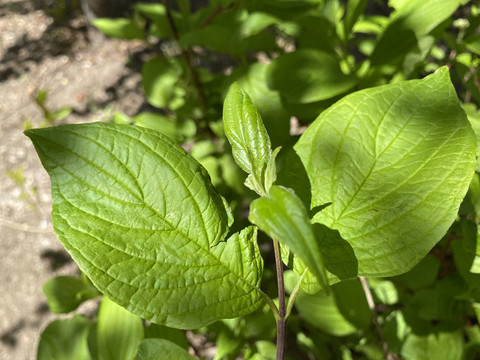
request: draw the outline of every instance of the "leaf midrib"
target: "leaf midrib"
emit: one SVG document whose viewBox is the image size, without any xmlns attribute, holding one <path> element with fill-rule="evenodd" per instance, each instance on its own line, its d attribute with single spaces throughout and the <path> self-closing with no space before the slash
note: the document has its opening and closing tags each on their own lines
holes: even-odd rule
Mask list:
<svg viewBox="0 0 480 360">
<path fill-rule="evenodd" d="M 334 222 L 329 226 L 333 228 L 338 221 L 350 205 L 359 192 L 366 182 L 366 181 L 371 174 L 376 165 L 378 158 L 375 151 L 374 157 L 375 156 L 373 163 L 370 168 L 367 174 L 352 196 L 350 198 L 348 202 L 341 211 L 339 215 L 333 214 L 335 215 Z M 346 134 L 353 122 L 357 113 L 362 105 L 369 100 L 372 96 L 367 93 L 362 95 L 367 95 L 363 102 L 358 105 L 348 122 L 348 123 L 342 135 L 342 137 L 335 156 L 334 164 L 337 164 L 338 157 L 341 151 L 340 151 L 346 138 Z M 398 99 L 403 95 L 403 91 L 400 91 L 400 94 L 391 103 L 385 111 L 379 124 L 378 124 L 376 137 L 375 138 L 375 144 L 378 133 L 380 127 L 389 111 L 390 111 Z M 334 188 L 335 183 L 334 178 L 339 173 L 334 170 L 338 170 L 338 166 L 335 166 L 332 172 L 331 184 L 331 199 L 335 199 Z M 382 152 L 379 156 L 381 156 L 391 145 L 397 138 L 398 134 Z M 405 127 L 404 127 L 398 132 L 401 133 Z M 412 119 L 410 117 L 409 121 Z"/>
<path fill-rule="evenodd" d="M 173 315 L 182 315 L 195 312 L 201 309 L 212 307 L 216 306 L 217 304 L 235 300 L 246 296 L 253 291 L 258 289 L 254 287 L 250 287 L 250 291 L 240 295 L 219 301 L 214 302 L 211 304 L 203 304 L 206 306 L 200 306 L 196 307 L 192 310 L 187 311 L 183 312 L 177 312 Z M 152 290 L 144 287 L 135 286 L 116 277 L 111 274 L 105 272 L 105 275 L 116 281 L 134 288 L 136 293 L 142 289 Z M 102 269 L 99 268 L 95 265 L 89 260 L 81 254 L 79 255 L 92 266 L 100 270 L 104 273 Z M 128 303 L 135 308 L 141 310 L 141 312 L 145 312 L 145 309 L 142 309 L 130 302 Z M 229 275 L 227 274 L 209 281 L 215 281 Z M 253 304 L 249 307 L 252 307 L 261 300 L 254 301 L 249 301 Z M 165 291 L 175 291 L 176 288 L 168 289 L 159 289 Z M 172 315 L 168 314 L 161 316 L 171 317 Z M 159 314 L 148 312 L 155 316 Z M 78 252 L 80 250 L 72 245 Z M 90 234 L 86 234 L 95 238 L 97 238 Z M 190 286 L 197 286 L 197 283 Z M 188 286 L 182 287 L 186 289 L 189 287 Z M 117 298 L 121 303 L 121 299 Z M 235 275 L 237 275 L 232 272 L 229 272 Z M 64 217 L 63 219 L 68 222 Z M 219 264 L 223 265 L 220 261 Z M 81 230 L 75 229 L 81 232 Z M 114 248 L 110 246 L 113 250 Z"/>
</svg>

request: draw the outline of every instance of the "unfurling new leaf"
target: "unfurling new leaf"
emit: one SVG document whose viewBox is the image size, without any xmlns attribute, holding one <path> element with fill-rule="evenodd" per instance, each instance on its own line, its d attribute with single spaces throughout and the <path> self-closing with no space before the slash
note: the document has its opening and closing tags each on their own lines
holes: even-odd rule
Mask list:
<svg viewBox="0 0 480 360">
<path fill-rule="evenodd" d="M 232 153 L 235 160 L 242 169 L 249 174 L 245 184 L 246 186 L 255 191 L 260 195 L 265 195 L 270 184 L 266 184 L 265 179 L 265 172 L 272 154 L 270 139 L 262 121 L 261 117 L 248 94 L 240 88 L 238 84 L 234 82 L 231 86 L 225 99 L 223 113 L 224 128 L 226 136 L 232 147 Z"/>
</svg>

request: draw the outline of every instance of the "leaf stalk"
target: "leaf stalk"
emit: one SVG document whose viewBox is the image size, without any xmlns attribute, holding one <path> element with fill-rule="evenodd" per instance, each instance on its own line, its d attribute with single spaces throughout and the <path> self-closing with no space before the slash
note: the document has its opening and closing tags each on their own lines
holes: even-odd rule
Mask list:
<svg viewBox="0 0 480 360">
<path fill-rule="evenodd" d="M 276 267 L 277 278 L 278 294 L 279 302 L 278 311 L 279 319 L 277 319 L 277 343 L 276 360 L 283 360 L 284 356 L 285 341 L 286 327 L 286 317 L 285 296 L 285 292 L 283 270 L 283 265 L 281 257 L 280 246 L 277 240 L 273 239 L 274 250 Z"/>
<path fill-rule="evenodd" d="M 298 294 L 299 293 L 301 284 L 306 273 L 308 269 L 306 267 L 304 271 L 298 280 L 293 290 L 292 291 L 288 300 L 285 317 L 287 318 L 289 317 L 295 301 Z"/>
</svg>

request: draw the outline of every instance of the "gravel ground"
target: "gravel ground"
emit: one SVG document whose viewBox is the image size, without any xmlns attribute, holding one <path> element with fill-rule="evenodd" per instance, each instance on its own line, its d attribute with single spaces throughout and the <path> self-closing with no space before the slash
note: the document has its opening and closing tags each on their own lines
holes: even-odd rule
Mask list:
<svg viewBox="0 0 480 360">
<path fill-rule="evenodd" d="M 139 84 L 140 79 L 138 73 L 129 69 L 126 65 L 133 55 L 143 50 L 139 43 L 105 39 L 91 30 L 86 31 L 86 21 L 80 14 L 60 25 L 42 10 L 35 7 L 36 1 L 0 0 L 0 235 L 2 257 L 0 264 L 0 360 L 35 359 L 40 333 L 51 320 L 58 317 L 49 312 L 42 291 L 42 284 L 54 275 L 75 274 L 77 269 L 53 232 L 50 217 L 51 205 L 49 180 L 30 142 L 22 133 L 25 124 L 30 123 L 35 127 L 42 123 L 44 115 L 33 99 L 39 90 L 48 90 L 47 108 L 54 110 L 72 106 L 74 111 L 67 121 L 71 123 L 104 120 L 112 111 L 119 110 L 132 115 L 145 105 Z M 87 314 L 93 308 L 94 304 L 87 304 L 79 310 Z"/>
</svg>

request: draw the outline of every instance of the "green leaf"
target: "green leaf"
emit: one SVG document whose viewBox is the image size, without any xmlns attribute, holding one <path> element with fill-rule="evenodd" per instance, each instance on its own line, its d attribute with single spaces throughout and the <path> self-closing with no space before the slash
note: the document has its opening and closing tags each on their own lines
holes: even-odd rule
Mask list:
<svg viewBox="0 0 480 360">
<path fill-rule="evenodd" d="M 177 139 L 178 131 L 176 121 L 173 119 L 160 114 L 154 113 L 141 113 L 133 118 L 132 120 L 135 125 L 152 129 L 157 131 L 173 139 Z"/>
<path fill-rule="evenodd" d="M 311 48 L 323 51 L 333 55 L 335 54 L 335 48 L 338 42 L 338 38 L 335 28 L 330 20 L 320 13 L 307 13 L 306 15 L 301 17 L 296 22 L 300 28 L 297 36 L 298 40 L 298 49 L 302 49 Z"/>
<path fill-rule="evenodd" d="M 476 171 L 480 173 L 480 113 L 474 104 L 463 104 L 463 108 L 472 127 L 475 133 L 476 139 L 476 154 L 477 156 Z"/>
<path fill-rule="evenodd" d="M 388 305 L 394 305 L 399 301 L 399 297 L 398 292 L 393 282 L 386 280 L 371 278 L 368 283 L 378 301 L 383 304 Z"/>
<path fill-rule="evenodd" d="M 313 227 L 309 219 L 307 211 L 300 199 L 295 194 L 293 190 L 278 186 L 272 186 L 268 196 L 257 199 L 251 204 L 250 211 L 249 220 L 255 224 L 272 238 L 287 246 L 297 255 L 301 258 L 315 276 L 324 289 L 328 289 L 328 282 L 319 244 L 315 237 Z"/>
<path fill-rule="evenodd" d="M 340 281 L 355 278 L 358 274 L 358 262 L 350 244 L 342 238 L 336 230 L 332 230 L 325 226 L 317 223 L 313 225 L 316 240 L 319 244 L 320 251 L 327 271 L 328 283 L 331 285 Z M 314 294 L 322 288 L 317 280 L 315 275 L 309 269 L 305 270 L 307 267 L 302 259 L 293 253 L 286 247 L 282 245 L 282 259 L 287 266 L 293 270 L 295 274 L 299 277 L 303 274 L 303 279 L 301 285 L 301 289 L 309 294 Z"/>
<path fill-rule="evenodd" d="M 189 348 L 189 343 L 186 337 L 185 331 L 178 329 L 171 328 L 151 323 L 144 328 L 145 334 L 145 338 L 159 338 L 168 340 L 172 342 L 186 350 Z"/>
<path fill-rule="evenodd" d="M 62 120 L 69 116 L 72 112 L 73 110 L 74 109 L 70 107 L 66 107 L 51 113 L 51 121 L 53 122 Z"/>
<path fill-rule="evenodd" d="M 217 360 L 233 358 L 238 354 L 245 342 L 245 340 L 240 337 L 235 335 L 233 332 L 229 330 L 224 330 L 219 333 L 216 340 L 216 345 L 217 351 L 213 360 Z"/>
<path fill-rule="evenodd" d="M 443 236 L 455 218 L 461 202 L 467 191 L 475 166 L 475 137 L 456 96 L 455 91 L 449 79 L 448 69 L 444 67 L 425 79 L 402 82 L 357 92 L 345 97 L 320 115 L 301 137 L 295 148 L 305 168 L 311 183 L 311 208 L 331 204 L 315 215 L 313 220 L 338 231 L 343 239 L 350 243 L 358 260 L 358 274 L 366 276 L 391 276 L 401 274 L 416 265 Z"/>
<path fill-rule="evenodd" d="M 453 328 L 459 328 L 463 327 L 464 321 L 464 313 L 465 301 L 458 299 L 459 295 L 463 293 L 467 290 L 465 284 L 458 273 L 454 273 L 436 282 L 434 287 L 422 289 L 414 293 L 408 303 L 412 310 L 422 319 L 427 320 L 433 323 L 437 323 L 441 321 Z"/>
<path fill-rule="evenodd" d="M 471 269 L 476 270 L 478 259 L 477 251 L 479 239 L 477 226 L 470 220 L 466 220 L 462 225 L 462 238 L 452 241 L 452 245 L 454 260 L 457 269 L 463 279 L 467 284 L 470 297 L 476 301 L 480 301 L 480 275 Z"/>
<path fill-rule="evenodd" d="M 303 104 L 315 102 L 328 99 L 345 92 L 352 88 L 357 82 L 357 78 L 352 75 L 347 75 L 343 74 L 340 68 L 338 59 L 332 55 L 318 50 L 310 49 L 305 49 L 282 55 L 275 59 L 270 66 L 267 75 L 269 87 L 280 92 L 290 102 Z"/>
<path fill-rule="evenodd" d="M 334 295 L 336 304 L 340 312 L 345 318 L 347 320 L 358 329 L 367 329 L 372 320 L 372 313 L 370 309 L 362 286 L 359 279 L 353 279 L 349 280 L 343 281 L 331 287 L 332 291 Z"/>
<path fill-rule="evenodd" d="M 255 35 L 265 30 L 268 26 L 275 25 L 281 23 L 281 20 L 280 20 L 274 16 L 265 13 L 259 12 L 253 12 L 255 13 L 250 13 L 248 17 L 241 24 L 239 31 L 243 38 L 250 36 Z"/>
<path fill-rule="evenodd" d="M 69 276 L 60 276 L 51 279 L 46 282 L 43 287 L 43 291 L 47 298 L 48 305 L 51 311 L 55 313 L 67 313 L 74 310 L 83 302 L 99 295 L 98 291 L 92 286 L 87 284 L 81 279 Z"/>
<path fill-rule="evenodd" d="M 136 355 L 135 360 L 153 360 L 164 359 L 187 360 L 195 360 L 195 357 L 191 356 L 187 351 L 174 343 L 164 339 L 144 339 L 141 343 L 139 347 L 137 357 Z"/>
<path fill-rule="evenodd" d="M 362 15 L 363 11 L 364 11 L 368 1 L 366 0 L 352 0 L 347 2 L 346 7 L 346 12 L 344 20 L 343 18 L 344 33 L 347 39 L 350 37 L 350 33 L 352 29 L 360 15 Z"/>
<path fill-rule="evenodd" d="M 26 131 L 51 178 L 53 205 L 52 217 L 56 233 L 79 267 L 92 281 L 99 290 L 130 311 L 152 322 L 178 328 L 196 328 L 218 320 L 247 314 L 255 310 L 264 300 L 259 288 L 263 265 L 256 241 L 256 231 L 251 227 L 233 235 L 224 243 L 231 220 L 231 215 L 222 198 L 211 185 L 205 170 L 193 158 L 167 138 L 152 130 L 133 126 L 94 124 L 70 125 Z"/>
<path fill-rule="evenodd" d="M 448 332 L 433 333 L 426 336 L 421 336 L 411 333 L 406 339 L 401 351 L 401 355 L 406 359 L 427 360 L 435 359 L 436 360 L 458 360 L 462 359 L 463 347 L 463 335 L 461 331 L 448 333 Z"/>
<path fill-rule="evenodd" d="M 91 324 L 90 320 L 80 315 L 75 315 L 69 319 L 56 320 L 49 324 L 43 332 L 40 339 L 37 355 L 37 360 L 68 360 L 72 359 L 79 360 L 92 360 L 88 348 L 87 339 Z"/>
<path fill-rule="evenodd" d="M 181 69 L 173 63 L 161 58 L 153 58 L 142 66 L 142 84 L 149 103 L 158 108 L 170 107 L 174 110 L 183 104 L 183 102 L 176 99 L 182 99 L 185 94 L 184 90 L 179 85 L 179 77 L 181 74 Z"/>
<path fill-rule="evenodd" d="M 124 39 L 143 39 L 144 35 L 142 30 L 136 25 L 132 19 L 120 18 L 98 18 L 93 20 L 92 19 L 92 24 L 107 36 Z"/>
<path fill-rule="evenodd" d="M 334 295 L 327 295 L 322 291 L 321 291 L 313 295 L 308 295 L 302 292 L 299 293 L 296 299 L 295 305 L 301 317 L 308 323 L 314 327 L 334 336 L 346 336 L 354 333 L 356 330 L 355 326 L 348 321 L 341 312 L 336 304 Z"/>
<path fill-rule="evenodd" d="M 165 7 L 163 4 L 153 3 L 134 3 L 133 8 L 141 14 L 149 19 L 154 23 L 150 26 L 149 31 L 150 35 L 163 39 L 172 37 L 171 29 L 169 25 Z"/>
<path fill-rule="evenodd" d="M 245 353 L 245 360 L 276 360 L 276 348 L 275 344 L 269 341 L 257 341 L 250 347 L 249 347 Z"/>
<path fill-rule="evenodd" d="M 277 147 L 271 154 L 266 167 L 264 179 L 264 188 L 266 191 L 268 193 L 272 185 L 275 183 L 277 170 L 276 169 L 276 158 L 281 149 L 280 147 Z"/>
<path fill-rule="evenodd" d="M 388 343 L 390 351 L 397 353 L 401 352 L 401 347 L 405 339 L 412 331 L 410 327 L 406 322 L 402 311 L 398 310 L 394 310 L 386 316 L 383 325 L 383 330 L 386 342 Z"/>
<path fill-rule="evenodd" d="M 255 16 L 253 20 L 249 20 L 250 15 L 246 10 L 240 7 L 235 11 L 224 11 L 217 14 L 208 26 L 200 26 L 181 36 L 179 43 L 182 48 L 196 46 L 200 46 L 214 52 L 225 53 L 237 58 L 242 58 L 248 52 L 265 51 L 272 50 L 276 47 L 274 33 L 266 31 L 259 31 L 262 26 L 266 25 L 264 16 L 262 23 L 258 23 L 259 17 Z"/>
<path fill-rule="evenodd" d="M 413 268 L 408 272 L 397 277 L 396 279 L 400 281 L 404 284 L 411 289 L 416 290 L 427 287 L 433 284 L 437 278 L 441 265 L 440 261 L 434 256 L 429 254 L 424 258 Z"/>
<path fill-rule="evenodd" d="M 225 134 L 231 145 L 234 159 L 241 168 L 250 175 L 247 179 L 246 185 L 261 195 L 265 194 L 264 181 L 265 171 L 271 155 L 271 145 L 270 140 L 262 121 L 261 117 L 248 94 L 243 91 L 237 83 L 231 85 L 224 102 L 223 118 Z"/>
<path fill-rule="evenodd" d="M 130 360 L 134 358 L 138 347 L 144 336 L 143 324 L 141 318 L 131 313 L 122 307 L 113 302 L 106 297 L 103 297 L 99 310 L 97 324 L 97 336 L 98 356 L 99 360 Z"/>
<path fill-rule="evenodd" d="M 395 61 L 408 53 L 412 48 L 416 46 L 419 39 L 428 34 L 436 27 L 451 16 L 460 4 L 460 0 L 410 0 L 405 2 L 393 14 L 389 23 L 385 30 L 382 34 L 371 57 L 371 61 L 374 66 Z"/>
</svg>

